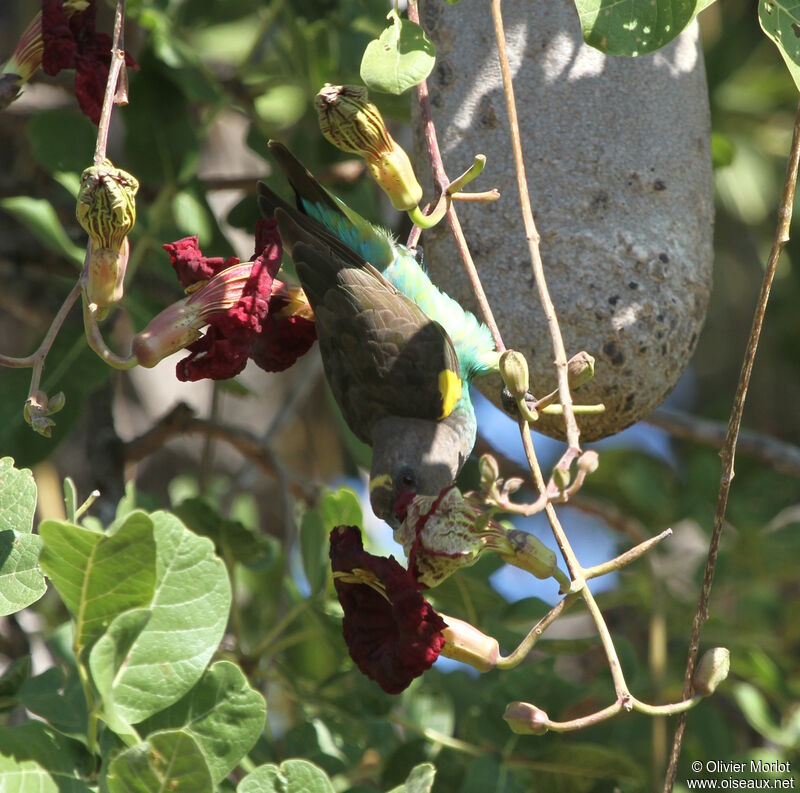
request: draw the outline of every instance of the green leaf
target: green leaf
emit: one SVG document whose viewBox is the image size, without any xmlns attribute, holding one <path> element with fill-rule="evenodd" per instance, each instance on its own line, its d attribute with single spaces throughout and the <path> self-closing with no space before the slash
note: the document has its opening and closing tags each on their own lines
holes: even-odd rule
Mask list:
<svg viewBox="0 0 800 793">
<path fill-rule="evenodd" d="M 259 531 L 248 528 L 239 521 L 224 519 L 206 499 L 191 497 L 183 500 L 173 511 L 192 531 L 213 541 L 220 556 L 234 560 L 252 568 L 257 567 L 274 559 L 278 551 L 275 539 Z"/>
<path fill-rule="evenodd" d="M 300 525 L 300 544 L 303 569 L 312 593 L 317 594 L 323 587 L 327 579 L 329 550 L 328 531 L 318 509 L 312 509 L 305 512 Z"/>
<path fill-rule="evenodd" d="M 313 593 L 319 592 L 324 586 L 328 575 L 329 561 L 329 545 L 328 538 L 331 530 L 340 525 L 351 525 L 362 526 L 363 516 L 360 501 L 355 491 L 348 487 L 342 487 L 335 491 L 326 491 L 317 506 L 306 511 L 301 519 L 300 534 L 301 555 L 305 574 Z"/>
<path fill-rule="evenodd" d="M 12 531 L 16 533 L 32 533 L 33 521 L 37 500 L 37 489 L 31 470 L 15 468 L 13 458 L 3 456 L 0 460 L 0 531 Z"/>
<path fill-rule="evenodd" d="M 7 615 L 23 609 L 40 598 L 46 590 L 46 583 L 40 571 L 38 561 L 41 548 L 41 538 L 31 533 L 37 498 L 36 487 L 31 470 L 15 468 L 11 457 L 2 457 L 0 461 L 0 615 Z"/>
<path fill-rule="evenodd" d="M 360 500 L 355 490 L 349 487 L 341 487 L 334 491 L 328 491 L 322 498 L 319 509 L 328 531 L 339 525 L 352 525 L 361 526 L 363 519 L 363 514 Z"/>
<path fill-rule="evenodd" d="M 38 111 L 30 120 L 26 126 L 26 132 L 34 159 L 47 173 L 66 172 L 82 173 L 84 169 L 92 165 L 97 134 L 97 130 L 88 118 L 79 112 L 55 109 Z"/>
<path fill-rule="evenodd" d="M 800 7 L 797 3 L 786 0 L 758 0 L 758 15 L 760 24 L 764 32 L 776 45 L 797 87 L 800 88 Z"/>
<path fill-rule="evenodd" d="M 682 32 L 701 10 L 711 4 L 714 0 L 575 0 L 585 41 L 590 45 L 609 54 L 634 56 L 653 51 L 665 46 Z"/>
<path fill-rule="evenodd" d="M 80 654 L 98 639 L 117 615 L 130 609 L 148 606 L 153 598 L 156 574 L 156 550 L 152 522 L 145 512 L 132 512 L 113 534 L 106 534 L 64 522 L 50 520 L 42 522 L 39 529 L 44 545 L 40 560 L 41 567 L 51 580 L 75 619 L 75 647 Z"/>
<path fill-rule="evenodd" d="M 435 47 L 420 26 L 409 20 L 401 19 L 394 9 L 387 15 L 392 24 L 382 32 L 379 39 L 371 41 L 364 52 L 360 73 L 362 79 L 369 89 L 385 93 L 398 95 L 423 81 L 432 71 L 435 61 Z"/>
<path fill-rule="evenodd" d="M 91 758 L 78 743 L 60 735 L 42 722 L 30 722 L 16 727 L 0 727 L 0 789 L 9 793 L 90 793 L 91 789 L 84 779 L 91 771 Z"/>
<path fill-rule="evenodd" d="M 89 657 L 89 665 L 93 680 L 102 700 L 103 708 L 103 717 L 110 728 L 120 736 L 135 736 L 135 732 L 116 707 L 114 702 L 115 682 L 120 672 L 130 661 L 130 656 L 133 645 L 151 618 L 153 612 L 144 608 L 129 610 L 118 615 L 93 647 Z"/>
<path fill-rule="evenodd" d="M 436 772 L 435 767 L 429 763 L 424 763 L 416 766 L 411 770 L 408 776 L 403 784 L 389 791 L 389 793 L 429 793 L 432 789 Z"/>
<path fill-rule="evenodd" d="M 308 105 L 308 98 L 305 89 L 292 84 L 284 84 L 270 88 L 258 96 L 254 102 L 254 109 L 257 116 L 262 122 L 270 127 L 278 130 L 285 129 L 294 125 L 302 118 Z"/>
<path fill-rule="evenodd" d="M 77 497 L 77 490 L 73 480 L 69 477 L 65 477 L 63 484 L 66 517 L 68 523 L 76 523 L 76 511 L 78 506 Z"/>
<path fill-rule="evenodd" d="M 26 196 L 16 196 L 0 200 L 0 207 L 6 211 L 27 227 L 29 231 L 49 249 L 54 252 L 65 256 L 79 266 L 83 264 L 85 251 L 73 243 L 64 229 L 53 206 L 46 199 L 37 199 Z"/>
<path fill-rule="evenodd" d="M 49 439 L 33 433 L 29 425 L 23 420 L 23 407 L 30 385 L 30 370 L 22 369 L 4 370 L 0 382 L 0 449 L 15 458 L 17 465 L 31 466 L 42 460 L 52 456 L 59 443 L 66 439 L 75 423 L 86 410 L 86 396 L 108 380 L 114 370 L 106 364 L 88 347 L 84 334 L 83 324 L 76 315 L 69 318 L 58 335 L 48 356 L 41 387 L 49 395 L 62 390 L 66 396 L 66 407 L 55 416 L 57 422 Z M 64 298 L 71 285 L 64 290 Z"/>
<path fill-rule="evenodd" d="M 115 673 L 109 671 L 109 654 L 107 646 L 89 659 L 93 675 L 105 680 L 111 675 L 113 682 L 108 690 L 116 718 L 123 723 L 136 724 L 178 701 L 197 683 L 223 635 L 230 607 L 231 591 L 225 565 L 215 556 L 212 542 L 192 533 L 174 516 L 164 511 L 151 514 L 156 547 L 156 581 L 152 601 L 144 605 L 152 612 L 151 618 L 135 638 L 126 656 L 127 663 Z M 115 626 L 113 641 L 120 641 L 119 633 L 129 635 L 131 625 Z"/>
<path fill-rule="evenodd" d="M 20 703 L 33 713 L 45 720 L 53 727 L 63 734 L 78 738 L 86 735 L 88 727 L 88 715 L 85 697 L 74 667 L 64 670 L 59 667 L 52 667 L 43 673 L 25 681 L 19 692 Z"/>
<path fill-rule="evenodd" d="M 747 721 L 753 729 L 769 741 L 785 748 L 796 748 L 800 743 L 800 726 L 796 722 L 792 725 L 795 729 L 783 729 L 777 725 L 764 696 L 757 688 L 749 683 L 742 682 L 733 686 L 733 695 Z"/>
<path fill-rule="evenodd" d="M 213 235 L 213 222 L 208 209 L 205 205 L 192 190 L 186 189 L 178 192 L 172 199 L 172 212 L 178 226 L 186 235 L 198 235 L 200 245 L 204 246 L 211 242 Z"/>
<path fill-rule="evenodd" d="M 285 760 L 278 766 L 274 764 L 268 764 L 259 767 L 242 779 L 236 789 L 236 793 L 334 793 L 334 788 L 326 773 L 316 765 L 307 761 L 298 759 Z"/>
<path fill-rule="evenodd" d="M 207 759 L 213 782 L 219 784 L 256 742 L 264 726 L 266 715 L 266 704 L 261 694 L 249 686 L 248 681 L 239 667 L 229 661 L 219 661 L 206 670 L 200 681 L 181 700 L 142 723 L 137 730 L 145 736 L 154 731 L 171 728 L 182 728 L 194 737 Z"/>
<path fill-rule="evenodd" d="M 213 785 L 210 772 L 201 748 L 188 732 L 181 730 L 153 733 L 148 740 L 118 754 L 110 763 L 106 780 L 109 793 L 160 793 L 165 790 L 174 793 L 213 793 Z"/>
<path fill-rule="evenodd" d="M 17 693 L 30 674 L 31 662 L 31 655 L 26 655 L 14 660 L 6 669 L 0 677 L 0 712 L 13 708 L 17 705 Z"/>
</svg>

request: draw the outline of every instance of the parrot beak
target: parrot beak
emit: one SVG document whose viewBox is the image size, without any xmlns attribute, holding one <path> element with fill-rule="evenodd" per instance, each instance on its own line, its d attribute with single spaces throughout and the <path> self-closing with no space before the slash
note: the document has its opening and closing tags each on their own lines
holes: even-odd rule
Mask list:
<svg viewBox="0 0 800 793">
<path fill-rule="evenodd" d="M 380 474 L 372 477 L 369 482 L 369 493 L 371 505 L 375 515 L 385 520 L 392 525 L 394 516 L 395 488 L 390 474 Z"/>
</svg>

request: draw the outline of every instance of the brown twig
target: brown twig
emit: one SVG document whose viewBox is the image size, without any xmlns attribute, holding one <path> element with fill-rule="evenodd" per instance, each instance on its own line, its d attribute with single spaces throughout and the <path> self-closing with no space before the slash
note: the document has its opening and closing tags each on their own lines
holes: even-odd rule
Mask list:
<svg viewBox="0 0 800 793">
<path fill-rule="evenodd" d="M 745 401 L 770 292 L 780 255 L 789 238 L 790 225 L 800 157 L 800 103 L 796 112 L 792 140 L 775 234 L 756 307 L 731 412 L 724 444 L 721 451 L 722 468 L 713 528 L 701 590 L 693 623 L 683 689 L 684 700 L 690 696 L 692 688 L 692 678 L 697 658 L 701 629 L 708 616 L 708 606 L 731 483 L 734 476 L 734 459 Z M 670 793 L 674 784 L 687 716 L 682 715 L 676 728 L 664 786 L 665 793 Z"/>
<path fill-rule="evenodd" d="M 501 0 L 492 0 L 491 7 L 508 115 L 523 221 L 533 273 L 539 294 L 540 301 L 548 321 L 554 353 L 554 363 L 556 367 L 560 400 L 563 407 L 568 446 L 572 449 L 579 449 L 579 430 L 572 408 L 572 400 L 568 382 L 567 357 L 555 309 L 547 286 L 539 247 L 540 237 L 535 224 L 529 194 L 512 80 L 506 48 L 506 43 L 501 8 Z"/>
<path fill-rule="evenodd" d="M 120 75 L 125 63 L 125 55 L 123 47 L 125 6 L 125 0 L 117 0 L 115 15 L 111 54 L 111 60 L 98 129 L 94 159 L 95 165 L 101 165 L 106 157 L 108 135 L 112 111 Z"/>
<path fill-rule="evenodd" d="M 718 449 L 722 447 L 725 441 L 727 429 L 724 423 L 695 416 L 684 412 L 668 408 L 659 408 L 644 419 L 645 423 L 661 428 L 674 437 Z M 800 448 L 769 435 L 749 430 L 741 430 L 737 442 L 737 452 L 746 454 L 761 463 L 782 473 L 795 477 L 800 478 Z"/>
</svg>

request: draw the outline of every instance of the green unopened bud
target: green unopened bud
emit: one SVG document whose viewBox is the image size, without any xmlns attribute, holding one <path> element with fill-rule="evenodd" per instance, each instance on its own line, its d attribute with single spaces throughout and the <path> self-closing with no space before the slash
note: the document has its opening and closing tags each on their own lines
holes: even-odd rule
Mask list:
<svg viewBox="0 0 800 793">
<path fill-rule="evenodd" d="M 59 392 L 51 397 L 41 390 L 37 390 L 29 397 L 24 406 L 23 415 L 26 422 L 36 433 L 46 437 L 51 437 L 52 429 L 55 425 L 55 421 L 49 417 L 61 411 L 65 405 L 65 397 L 63 392 Z"/>
<path fill-rule="evenodd" d="M 599 466 L 599 454 L 593 450 L 587 450 L 580 455 L 577 460 L 577 465 L 578 469 L 586 474 L 590 474 L 595 472 Z"/>
<path fill-rule="evenodd" d="M 560 466 L 556 466 L 553 470 L 552 478 L 561 493 L 569 487 L 571 479 L 570 471 Z"/>
<path fill-rule="evenodd" d="M 472 625 L 462 620 L 445 615 L 441 615 L 448 626 L 442 632 L 446 643 L 440 654 L 449 658 L 466 663 L 481 672 L 489 671 L 495 667 L 500 656 L 499 647 L 497 640 L 484 634 Z"/>
<path fill-rule="evenodd" d="M 503 717 L 514 734 L 543 735 L 548 731 L 549 718 L 546 712 L 529 703 L 517 701 L 508 704 Z"/>
<path fill-rule="evenodd" d="M 508 563 L 531 573 L 536 577 L 542 579 L 547 579 L 552 576 L 557 564 L 556 554 L 533 535 L 517 529 L 511 529 L 506 533 L 511 546 L 511 551 L 501 553 L 501 557 Z"/>
<path fill-rule="evenodd" d="M 727 678 L 730 667 L 730 651 L 723 647 L 716 647 L 707 651 L 702 657 L 694 673 L 692 680 L 693 687 L 696 693 L 702 696 L 707 696 L 713 693 L 719 685 Z"/>
<path fill-rule="evenodd" d="M 571 389 L 577 388 L 592 379 L 594 371 L 595 358 L 584 351 L 580 351 L 569 360 L 567 365 L 568 377 L 568 382 Z"/>
<path fill-rule="evenodd" d="M 526 359 L 521 353 L 515 350 L 506 350 L 500 357 L 499 365 L 502 378 L 506 386 L 515 400 L 524 400 L 529 388 L 529 373 Z"/>
<path fill-rule="evenodd" d="M 497 480 L 499 475 L 499 467 L 495 458 L 490 454 L 482 454 L 479 460 L 480 483 L 482 490 L 490 490 Z"/>
<path fill-rule="evenodd" d="M 504 495 L 509 495 L 518 491 L 524 484 L 524 480 L 519 477 L 510 477 L 505 482 L 503 486 L 503 491 Z"/>
<path fill-rule="evenodd" d="M 315 103 L 321 131 L 324 137 L 337 148 L 363 157 L 372 177 L 389 197 L 394 208 L 401 211 L 410 211 L 417 207 L 422 197 L 422 189 L 417 180 L 407 154 L 392 138 L 377 107 L 369 101 L 366 89 L 358 86 L 338 86 L 326 84 L 316 96 Z"/>
<path fill-rule="evenodd" d="M 66 401 L 64 392 L 60 391 L 48 398 L 47 407 L 47 411 L 48 415 L 52 415 L 58 413 L 65 407 Z"/>
</svg>

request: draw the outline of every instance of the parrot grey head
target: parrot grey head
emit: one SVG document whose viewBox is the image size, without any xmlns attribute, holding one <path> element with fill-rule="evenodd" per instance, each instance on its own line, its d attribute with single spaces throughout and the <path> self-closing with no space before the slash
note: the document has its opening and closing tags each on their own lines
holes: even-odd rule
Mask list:
<svg viewBox="0 0 800 793">
<path fill-rule="evenodd" d="M 457 409 L 444 420 L 437 421 L 391 416 L 380 419 L 372 426 L 373 458 L 370 479 L 370 500 L 374 513 L 395 528 L 399 523 L 393 511 L 398 494 L 408 492 L 424 495 L 438 495 L 442 489 L 452 484 L 474 446 L 476 431 L 475 416 L 470 404 L 469 410 Z"/>
</svg>

